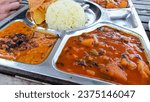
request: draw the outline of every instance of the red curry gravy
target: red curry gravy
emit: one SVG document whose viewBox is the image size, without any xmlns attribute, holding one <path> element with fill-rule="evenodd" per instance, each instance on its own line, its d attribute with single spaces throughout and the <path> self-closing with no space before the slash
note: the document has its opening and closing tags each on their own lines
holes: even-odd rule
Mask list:
<svg viewBox="0 0 150 102">
<path fill-rule="evenodd" d="M 142 46 L 142 44 L 138 37 L 132 35 L 106 26 L 99 28 L 91 32 L 83 34 L 79 36 L 71 37 L 66 44 L 56 64 L 58 68 L 59 69 L 66 72 L 73 73 L 103 80 L 120 84 L 150 84 L 150 64 L 147 58 L 145 53 L 145 49 Z"/>
<path fill-rule="evenodd" d="M 127 8 L 128 6 L 128 0 L 91 0 L 105 8 Z"/>
<path fill-rule="evenodd" d="M 6 59 L 12 60 L 15 61 L 30 64 L 39 64 L 43 62 L 48 56 L 57 39 L 57 37 L 51 34 L 46 33 L 38 31 L 37 31 L 33 28 L 31 28 L 24 23 L 19 21 L 10 25 L 6 28 L 4 30 L 0 31 L 0 57 Z"/>
</svg>

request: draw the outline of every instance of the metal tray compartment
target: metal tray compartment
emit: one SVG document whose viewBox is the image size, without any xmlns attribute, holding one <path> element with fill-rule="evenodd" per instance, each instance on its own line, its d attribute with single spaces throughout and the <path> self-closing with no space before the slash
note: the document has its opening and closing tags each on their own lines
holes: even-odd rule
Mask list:
<svg viewBox="0 0 150 102">
<path fill-rule="evenodd" d="M 80 35 L 80 34 L 92 31 L 97 28 L 105 25 L 108 26 L 116 28 L 135 35 L 135 36 L 139 36 L 142 41 L 147 53 L 148 53 L 148 58 L 150 58 L 149 54 L 150 52 L 150 44 L 147 36 L 139 18 L 131 0 L 129 0 L 129 6 L 128 8 L 118 9 L 106 9 L 101 7 L 94 3 L 93 3 L 89 0 L 74 0 L 80 2 L 81 6 L 83 4 L 85 8 L 89 8 L 88 12 L 89 16 L 91 19 L 90 23 L 86 27 L 65 32 L 61 32 L 50 29 L 46 29 L 41 27 L 38 27 L 39 30 L 43 30 L 47 32 L 52 32 L 50 33 L 58 34 L 60 38 L 59 38 L 50 54 L 46 60 L 42 63 L 37 65 L 32 65 L 20 63 L 3 59 L 0 58 L 0 65 L 5 67 L 0 67 L 0 71 L 4 72 L 8 71 L 15 74 L 16 75 L 23 76 L 31 78 L 34 77 L 34 79 L 44 81 L 48 79 L 49 81 L 48 82 L 63 84 L 93 84 L 97 85 L 102 84 L 113 84 L 111 83 L 103 81 L 74 74 L 67 73 L 62 71 L 58 70 L 55 64 L 64 46 L 68 39 L 72 36 Z M 0 29 L 4 28 L 9 22 L 13 22 L 13 20 L 17 20 L 20 19 L 27 23 L 30 27 L 34 23 L 32 22 L 27 18 L 26 17 L 26 13 L 28 10 L 28 6 L 26 5 L 25 4 L 26 8 L 10 17 L 8 17 L 8 20 L 3 20 L 0 25 Z M 91 6 L 85 5 L 86 3 L 93 6 Z M 121 12 L 122 16 L 119 16 Z"/>
<path fill-rule="evenodd" d="M 100 21 L 101 17 L 103 14 L 104 13 L 100 10 L 103 9 L 98 5 L 90 1 L 78 0 L 74 0 L 79 3 L 83 9 L 84 9 L 87 20 L 86 24 L 84 24 L 86 25 L 80 28 L 76 28 L 71 30 L 66 31 L 67 34 L 67 32 L 72 32 L 80 30 L 85 29 L 88 27 L 92 26 L 96 24 Z M 26 17 L 29 22 L 33 24 L 35 24 L 35 23 L 29 12 L 27 10 L 26 15 Z M 38 26 L 46 30 L 47 28 L 48 30 L 46 23 L 44 22 L 43 24 L 39 25 Z M 65 31 L 61 31 L 55 30 L 57 32 L 61 32 L 61 33 L 65 32 Z M 53 30 L 55 29 L 51 29 L 49 30 Z"/>
<path fill-rule="evenodd" d="M 128 28 L 136 32 L 143 33 L 145 33 L 144 35 L 146 34 L 144 29 L 138 15 L 132 2 L 132 0 L 128 0 L 128 7 L 126 8 L 110 8 L 112 9 L 103 8 L 101 7 L 102 12 L 103 10 L 104 16 L 105 17 L 100 17 L 103 19 L 100 21 L 106 22 L 104 21 L 114 23 L 120 26 L 123 26 Z M 141 32 L 138 31 L 140 29 Z"/>
<path fill-rule="evenodd" d="M 45 30 L 40 27 L 36 27 L 36 29 L 35 30 L 40 32 L 43 33 L 48 33 L 54 36 L 58 37 L 56 40 L 57 43 L 58 38 L 59 40 L 59 33 L 53 31 L 47 30 Z M 16 22 L 21 22 L 25 24 L 29 27 L 32 27 L 33 26 L 29 24 L 24 20 L 18 20 L 20 19 L 16 20 L 12 22 L 11 22 L 8 24 L 2 29 L 1 30 L 5 29 L 6 28 L 10 25 Z M 44 63 L 44 61 L 48 58 L 44 59 L 42 63 Z M 50 50 L 49 55 L 51 52 Z M 18 63 L 17 61 L 16 63 Z M 32 29 L 33 28 L 31 28 L 31 29 Z M 55 44 L 54 43 L 54 45 L 55 45 Z M 52 47 L 52 49 L 53 49 L 53 48 Z M 14 60 L 14 62 L 15 62 L 15 61 Z M 25 64 L 25 63 L 24 62 L 24 64 Z"/>
<path fill-rule="evenodd" d="M 108 17 L 110 21 L 121 26 L 124 26 L 130 28 L 137 28 L 138 26 L 136 19 L 135 21 L 135 16 L 133 15 L 132 10 L 128 8 L 128 9 L 113 10 L 107 10 Z"/>
<path fill-rule="evenodd" d="M 137 37 L 141 40 L 142 43 L 144 48 L 145 48 L 145 52 L 147 56 L 149 63 L 150 61 L 150 52 L 148 51 L 148 47 L 149 41 L 148 43 L 144 41 L 143 37 L 137 33 L 134 32 L 130 30 L 123 27 L 121 27 L 111 23 L 100 23 L 93 27 L 82 31 L 76 32 L 73 34 L 67 35 L 61 40 L 58 42 L 60 43 L 58 49 L 54 49 L 55 51 L 56 52 L 52 55 L 54 55 L 52 59 L 52 64 L 51 62 L 52 67 L 61 73 L 65 75 L 68 75 L 64 77 L 64 80 L 68 80 L 68 78 L 72 78 L 71 79 L 70 81 L 81 84 L 90 84 L 88 83 L 93 84 L 110 84 L 110 83 L 105 81 L 92 78 L 90 78 L 86 76 L 76 74 L 65 72 L 60 70 L 56 67 L 56 63 L 65 45 L 70 37 L 81 35 L 81 34 L 90 32 L 96 29 L 97 28 L 104 26 L 106 26 L 114 28 L 118 30 L 120 30 L 124 32 L 128 33 Z M 81 81 L 78 81 L 79 79 Z M 76 80 L 77 78 L 78 80 Z"/>
</svg>

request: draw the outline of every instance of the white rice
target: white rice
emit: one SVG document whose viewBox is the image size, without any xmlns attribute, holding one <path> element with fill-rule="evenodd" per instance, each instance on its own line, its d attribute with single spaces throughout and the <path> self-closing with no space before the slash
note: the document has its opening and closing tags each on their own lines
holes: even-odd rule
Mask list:
<svg viewBox="0 0 150 102">
<path fill-rule="evenodd" d="M 68 30 L 81 27 L 85 25 L 87 18 L 86 20 L 86 16 L 84 10 L 80 5 L 80 4 L 72 0 L 59 0 L 49 6 L 46 13 L 46 23 L 47 23 L 49 28 L 57 30 Z"/>
</svg>

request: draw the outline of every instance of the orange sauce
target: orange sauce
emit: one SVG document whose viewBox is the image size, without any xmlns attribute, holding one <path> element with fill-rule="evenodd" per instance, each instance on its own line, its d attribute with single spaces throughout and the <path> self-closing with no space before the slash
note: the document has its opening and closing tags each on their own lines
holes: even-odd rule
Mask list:
<svg viewBox="0 0 150 102">
<path fill-rule="evenodd" d="M 0 58 L 2 58 L 19 62 L 30 64 L 39 64 L 43 62 L 48 56 L 54 45 L 57 39 L 57 37 L 51 34 L 46 33 L 38 31 L 37 31 L 33 28 L 31 28 L 24 23 L 19 21 L 10 25 L 3 30 L 0 31 L 0 43 L 2 43 L 2 40 L 6 39 L 5 40 L 6 44 L 1 44 L 0 49 Z M 8 41 L 6 40 L 11 40 L 11 38 L 18 34 L 22 34 L 24 38 L 25 36 L 27 40 L 25 44 L 21 42 L 19 42 L 23 44 L 17 45 L 15 44 L 11 47 Z M 4 46 L 9 46 L 12 51 L 10 51 L 6 50 Z M 25 49 L 20 50 L 22 46 Z M 33 45 L 34 47 L 30 46 Z M 12 47 L 15 46 L 17 47 Z M 33 44 L 34 42 L 34 46 Z"/>
<path fill-rule="evenodd" d="M 128 6 L 128 1 L 126 0 L 114 0 L 114 2 L 113 2 L 110 0 L 111 1 L 107 0 L 109 1 L 105 0 L 92 0 L 95 2 L 105 8 L 127 8 Z"/>
<path fill-rule="evenodd" d="M 79 36 L 71 37 L 66 44 L 56 64 L 58 68 L 59 69 L 66 72 L 73 73 L 98 79 L 120 84 L 150 84 L 150 65 L 146 55 L 145 50 L 142 46 L 142 44 L 138 37 L 132 35 L 116 29 L 104 26 L 104 27 L 99 28 L 91 32 L 83 34 Z"/>
</svg>

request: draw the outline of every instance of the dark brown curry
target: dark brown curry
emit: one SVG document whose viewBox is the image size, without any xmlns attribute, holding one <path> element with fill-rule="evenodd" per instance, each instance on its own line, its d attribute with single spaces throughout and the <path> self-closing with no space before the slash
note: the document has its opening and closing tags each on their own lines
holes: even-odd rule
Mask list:
<svg viewBox="0 0 150 102">
<path fill-rule="evenodd" d="M 51 34 L 45 33 L 38 31 L 37 31 L 33 28 L 28 27 L 25 23 L 21 22 L 18 21 L 10 25 L 6 28 L 4 30 L 0 31 L 0 57 L 3 58 L 19 62 L 30 64 L 38 64 L 43 62 L 48 56 L 57 39 L 57 37 Z"/>
<path fill-rule="evenodd" d="M 101 80 L 105 80 L 121 84 L 150 84 L 150 64 L 145 53 L 145 49 L 142 46 L 142 44 L 138 37 L 132 35 L 112 28 L 104 26 L 104 27 L 99 28 L 89 33 L 86 33 L 79 36 L 71 37 L 68 41 L 63 50 L 56 64 L 59 69 L 64 71 L 66 72 L 73 73 L 90 77 L 96 78 Z"/>
</svg>

